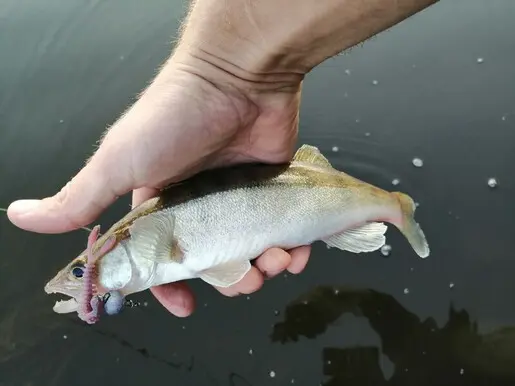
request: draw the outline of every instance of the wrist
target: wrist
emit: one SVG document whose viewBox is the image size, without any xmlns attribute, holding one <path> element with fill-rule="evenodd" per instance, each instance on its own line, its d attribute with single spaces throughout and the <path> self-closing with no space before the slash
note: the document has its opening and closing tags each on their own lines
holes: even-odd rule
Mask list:
<svg viewBox="0 0 515 386">
<path fill-rule="evenodd" d="M 178 61 L 186 60 L 216 67 L 220 70 L 233 74 L 236 78 L 263 86 L 269 83 L 298 84 L 311 69 L 330 57 L 367 39 L 436 2 L 437 0 L 326 0 L 226 0 L 195 0 L 174 57 Z"/>
</svg>

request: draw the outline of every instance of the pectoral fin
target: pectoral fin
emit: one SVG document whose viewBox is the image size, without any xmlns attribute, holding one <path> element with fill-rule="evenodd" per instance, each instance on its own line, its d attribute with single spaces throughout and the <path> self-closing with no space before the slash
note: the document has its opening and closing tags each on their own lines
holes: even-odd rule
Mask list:
<svg viewBox="0 0 515 386">
<path fill-rule="evenodd" d="M 149 214 L 136 219 L 130 228 L 131 240 L 131 247 L 135 254 L 141 257 L 160 263 L 180 262 L 182 257 L 174 236 L 175 220 L 173 215 L 164 211 Z"/>
<path fill-rule="evenodd" d="M 385 238 L 384 234 L 388 227 L 383 223 L 373 222 L 357 228 L 351 229 L 322 240 L 329 246 L 338 248 L 342 250 L 346 250 L 355 253 L 374 251 L 382 247 L 385 243 Z"/>
<path fill-rule="evenodd" d="M 235 262 L 231 262 L 219 265 L 203 271 L 199 274 L 199 278 L 211 285 L 224 288 L 233 285 L 242 279 L 247 272 L 251 269 L 251 265 L 249 261 L 239 261 Z"/>
</svg>

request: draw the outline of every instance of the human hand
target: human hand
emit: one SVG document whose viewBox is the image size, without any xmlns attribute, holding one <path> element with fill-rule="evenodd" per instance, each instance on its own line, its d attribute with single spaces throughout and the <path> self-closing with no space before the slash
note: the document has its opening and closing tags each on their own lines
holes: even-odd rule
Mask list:
<svg viewBox="0 0 515 386">
<path fill-rule="evenodd" d="M 276 163 L 289 160 L 293 152 L 297 134 L 300 91 L 300 77 L 279 91 L 269 89 L 269 85 L 251 84 L 245 81 L 232 79 L 231 75 L 183 59 L 170 62 L 137 102 L 109 129 L 97 151 L 82 170 L 56 195 L 39 201 L 17 201 L 9 207 L 8 214 L 11 221 L 23 229 L 45 233 L 56 233 L 68 231 L 90 224 L 120 196 L 133 191 L 133 206 L 157 194 L 157 189 L 169 183 L 181 180 L 200 170 L 226 164 L 253 161 Z M 240 282 L 228 288 L 217 288 L 221 293 L 228 296 L 251 293 L 261 288 L 265 277 L 272 277 L 287 269 L 293 273 L 301 273 L 307 262 L 311 248 L 306 246 L 289 251 L 273 248 L 255 260 L 255 265 Z M 158 286 L 151 289 L 155 297 L 172 313 L 178 316 L 188 316 L 194 309 L 194 295 L 184 282 Z"/>
</svg>

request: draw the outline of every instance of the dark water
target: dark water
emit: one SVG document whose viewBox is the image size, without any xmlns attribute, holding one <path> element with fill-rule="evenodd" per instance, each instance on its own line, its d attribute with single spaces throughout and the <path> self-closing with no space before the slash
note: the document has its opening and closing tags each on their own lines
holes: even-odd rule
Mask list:
<svg viewBox="0 0 515 386">
<path fill-rule="evenodd" d="M 515 385 L 515 206 L 513 202 L 515 183 L 515 3 L 511 0 L 459 0 L 441 3 L 355 49 L 320 66 L 306 80 L 301 116 L 300 142 L 318 145 L 336 167 L 382 187 L 391 188 L 391 180 L 400 178 L 400 188 L 421 203 L 417 216 L 429 239 L 433 254 L 426 260 L 419 259 L 395 230 L 387 235 L 393 251 L 387 259 L 378 252 L 359 257 L 317 244 L 305 273 L 296 277 L 289 275 L 270 280 L 259 293 L 230 300 L 201 282 L 192 282 L 199 304 L 193 316 L 184 320 L 169 315 L 147 292 L 134 298 L 148 304 L 89 328 L 74 317 L 53 314 L 54 300 L 43 293 L 44 283 L 86 244 L 86 234 L 81 231 L 60 235 L 39 235 L 18 230 L 4 218 L 0 220 L 0 385 L 290 385 Z M 82 165 L 104 128 L 112 123 L 150 79 L 167 54 L 187 4 L 177 1 L 36 1 L 0 0 L 0 207 L 17 198 L 54 194 Z M 124 214 L 130 201 L 123 199 L 100 219 L 104 228 Z M 410 162 L 415 156 L 424 159 L 424 167 L 416 169 Z M 497 190 L 487 187 L 488 177 L 498 178 Z"/>
</svg>

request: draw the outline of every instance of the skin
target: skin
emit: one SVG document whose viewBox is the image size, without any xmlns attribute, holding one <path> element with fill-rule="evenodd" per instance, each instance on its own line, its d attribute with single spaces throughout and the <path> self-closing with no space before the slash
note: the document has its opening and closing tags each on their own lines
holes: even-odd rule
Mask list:
<svg viewBox="0 0 515 386">
<path fill-rule="evenodd" d="M 436 0 L 305 0 L 298 0 L 199 0 L 192 3 L 181 37 L 172 54 L 153 81 L 136 102 L 108 130 L 95 153 L 80 172 L 55 195 L 41 200 L 22 200 L 12 203 L 8 211 L 9 218 L 17 226 L 26 230 L 43 233 L 58 233 L 70 231 L 90 224 L 120 196 L 132 192 L 133 205 L 138 204 L 156 194 L 156 189 L 172 182 L 181 180 L 203 169 L 234 163 L 253 161 L 276 163 L 288 161 L 293 154 L 297 136 L 302 81 L 307 73 L 328 58 L 359 43 L 433 4 Z M 302 247 L 288 251 L 274 248 L 267 251 L 255 261 L 255 267 L 239 282 L 232 287 L 218 290 L 226 296 L 252 293 L 262 287 L 265 277 L 273 277 L 286 269 L 292 273 L 299 273 L 306 267 L 311 247 Z M 194 296 L 184 282 L 151 288 L 152 293 L 169 311 L 178 316 L 189 316 L 195 307 Z"/>
</svg>

